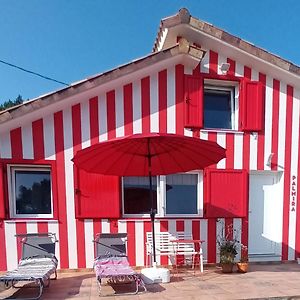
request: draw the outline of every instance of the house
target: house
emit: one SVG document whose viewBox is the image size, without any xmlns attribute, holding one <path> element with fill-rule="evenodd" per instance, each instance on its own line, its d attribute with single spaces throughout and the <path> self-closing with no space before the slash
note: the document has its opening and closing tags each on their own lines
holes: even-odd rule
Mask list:
<svg viewBox="0 0 300 300">
<path fill-rule="evenodd" d="M 138 177 L 123 178 L 90 174 L 77 169 L 71 160 L 78 150 L 102 141 L 136 133 L 165 132 L 212 140 L 227 149 L 227 156 L 217 164 L 204 170 L 155 178 L 157 205 L 156 230 L 173 232 L 180 231 L 192 232 L 194 237 L 204 239 L 204 257 L 210 263 L 218 262 L 217 237 L 222 228 L 233 227 L 241 242 L 248 246 L 249 256 L 252 261 L 277 261 L 294 260 L 299 256 L 300 246 L 300 211 L 298 207 L 299 149 L 300 68 L 283 59 L 209 24 L 192 17 L 186 9 L 182 9 L 175 15 L 162 20 L 151 54 L 109 71 L 83 80 L 63 89 L 34 99 L 0 113 L 0 270 L 13 269 L 21 256 L 15 234 L 52 231 L 58 236 L 57 253 L 60 268 L 92 268 L 94 255 L 93 238 L 97 232 L 127 232 L 129 261 L 132 265 L 143 266 L 146 262 L 145 244 L 146 232 L 152 231 L 145 196 L 145 179 Z M 158 263 L 165 266 L 169 263 L 167 257 L 160 257 Z"/>
</svg>

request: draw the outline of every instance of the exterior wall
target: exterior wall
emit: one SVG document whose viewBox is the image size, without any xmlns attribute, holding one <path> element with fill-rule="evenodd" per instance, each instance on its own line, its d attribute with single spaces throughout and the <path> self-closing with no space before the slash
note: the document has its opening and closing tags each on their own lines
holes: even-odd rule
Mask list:
<svg viewBox="0 0 300 300">
<path fill-rule="evenodd" d="M 118 220 L 98 219 L 75 220 L 73 164 L 71 160 L 78 150 L 100 141 L 134 133 L 163 132 L 192 135 L 191 131 L 184 129 L 184 110 L 182 82 L 184 74 L 184 66 L 177 65 L 115 89 L 106 93 L 97 95 L 90 99 L 84 99 L 78 104 L 15 129 L 0 136 L 0 158 L 56 160 L 57 166 L 58 209 L 59 221 L 53 220 L 30 221 L 26 220 L 5 220 L 0 222 L 0 270 L 11 269 L 15 267 L 20 256 L 20 250 L 17 246 L 15 234 L 34 232 L 55 232 L 58 238 L 57 253 L 60 268 L 87 268 L 92 267 L 94 255 L 93 235 L 100 232 L 128 232 L 128 251 L 130 263 L 139 266 L 146 264 L 145 249 L 145 232 L 151 231 L 150 219 L 122 219 Z M 291 184 L 293 177 L 299 186 L 299 158 L 299 108 L 300 91 L 295 88 L 232 60 L 209 50 L 201 63 L 193 72 L 220 73 L 219 67 L 222 62 L 230 61 L 230 74 L 260 81 L 266 85 L 265 126 L 264 132 L 250 133 L 223 131 L 201 131 L 199 137 L 217 142 L 227 149 L 227 157 L 217 164 L 217 168 L 275 171 L 284 171 L 282 253 L 282 260 L 294 260 L 300 251 L 299 231 L 300 227 L 300 211 L 295 200 L 295 211 L 291 211 Z M 210 262 L 217 262 L 216 235 L 222 224 L 233 224 L 234 228 L 241 229 L 241 242 L 247 245 L 248 235 L 247 218 L 206 219 L 202 218 L 170 219 L 161 218 L 156 221 L 156 230 L 173 232 L 178 231 L 192 232 L 195 238 L 204 239 L 204 257 Z M 266 166 L 270 153 L 274 153 L 271 166 Z M 166 258 L 161 258 L 160 264 L 168 263 Z"/>
</svg>

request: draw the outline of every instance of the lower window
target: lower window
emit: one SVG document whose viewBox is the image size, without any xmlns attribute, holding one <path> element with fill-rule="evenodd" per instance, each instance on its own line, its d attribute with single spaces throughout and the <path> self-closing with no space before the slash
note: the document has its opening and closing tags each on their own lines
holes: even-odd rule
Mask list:
<svg viewBox="0 0 300 300">
<path fill-rule="evenodd" d="M 10 205 L 10 214 L 12 218 L 46 218 L 53 217 L 53 203 L 51 189 L 51 168 L 44 166 L 36 166 L 32 167 L 20 166 L 15 166 L 11 165 L 8 169 L 9 195 Z"/>
</svg>

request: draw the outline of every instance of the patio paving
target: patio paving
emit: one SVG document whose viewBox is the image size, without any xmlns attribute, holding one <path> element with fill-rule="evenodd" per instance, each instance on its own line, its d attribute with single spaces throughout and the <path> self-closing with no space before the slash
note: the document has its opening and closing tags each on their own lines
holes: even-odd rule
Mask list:
<svg viewBox="0 0 300 300">
<path fill-rule="evenodd" d="M 125 300 L 129 299 L 138 300 L 176 300 L 182 299 L 186 300 L 203 299 L 287 299 L 300 299 L 300 265 L 293 263 L 282 263 L 280 264 L 251 264 L 249 272 L 244 274 L 237 273 L 227 274 L 222 274 L 219 267 L 206 267 L 203 274 L 182 269 L 178 274 L 172 274 L 171 283 L 147 285 L 148 291 L 140 293 L 136 295 L 110 296 L 103 298 L 109 300 L 114 299 Z M 45 288 L 41 299 L 78 299 L 83 300 L 101 299 L 98 294 L 97 285 L 94 273 L 89 271 L 78 271 L 74 272 L 59 272 L 57 281 L 52 281 L 49 288 Z M 14 289 L 4 290 L 1 286 L 0 293 L 0 299 L 11 296 L 14 292 L 14 297 L 20 298 L 27 296 L 29 292 L 32 293 L 32 289 Z M 114 290 L 109 285 L 104 285 L 103 292 L 108 295 L 113 294 Z"/>
</svg>

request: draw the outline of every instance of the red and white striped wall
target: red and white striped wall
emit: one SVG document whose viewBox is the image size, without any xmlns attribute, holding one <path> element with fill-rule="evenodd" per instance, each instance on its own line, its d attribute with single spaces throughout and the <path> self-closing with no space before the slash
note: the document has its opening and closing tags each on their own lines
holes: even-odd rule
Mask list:
<svg viewBox="0 0 300 300">
<path fill-rule="evenodd" d="M 57 164 L 58 212 L 59 220 L 28 221 L 6 220 L 0 222 L 0 270 L 12 269 L 16 266 L 20 255 L 20 249 L 17 245 L 15 234 L 34 232 L 55 232 L 58 238 L 57 253 L 60 268 L 87 268 L 92 267 L 94 255 L 93 236 L 100 232 L 128 232 L 128 253 L 131 264 L 141 266 L 146 264 L 145 243 L 145 233 L 151 230 L 150 219 L 122 219 L 115 221 L 104 219 L 91 219 L 79 220 L 75 218 L 74 195 L 74 179 L 72 158 L 78 150 L 100 141 L 134 133 L 163 132 L 192 135 L 192 132 L 184 128 L 183 88 L 181 84 L 186 70 L 181 64 L 152 72 L 132 82 L 128 76 L 128 84 L 116 86 L 113 90 L 98 93 L 88 99 L 77 95 L 78 101 L 51 114 L 43 116 L 39 119 L 0 134 L 0 158 L 10 159 L 35 159 L 56 160 Z M 230 75 L 261 81 L 265 86 L 265 130 L 256 134 L 225 131 L 201 131 L 200 138 L 215 141 L 227 149 L 227 157 L 218 163 L 216 167 L 223 169 L 227 168 L 268 171 L 284 171 L 283 201 L 282 260 L 292 260 L 299 255 L 300 245 L 300 210 L 296 202 L 296 210 L 291 212 L 291 177 L 296 176 L 299 187 L 299 115 L 300 87 L 293 87 L 284 82 L 260 73 L 229 58 L 209 50 L 200 65 L 192 72 L 213 73 L 221 74 L 220 69 L 221 62 L 230 62 Z M 155 225 L 158 230 L 174 232 L 179 231 L 192 232 L 195 238 L 204 239 L 204 255 L 208 262 L 217 262 L 216 236 L 223 224 L 232 224 L 240 233 L 242 243 L 247 244 L 248 234 L 247 219 L 161 219 L 157 220 Z M 163 264 L 168 263 L 167 258 L 163 257 L 157 261 Z M 268 157 L 273 152 L 272 163 L 267 165 Z"/>
</svg>

